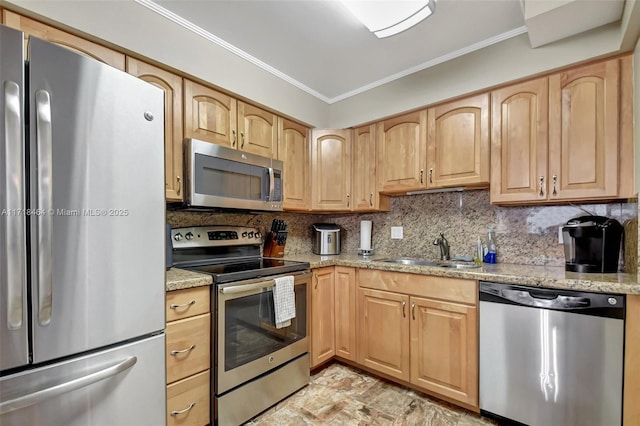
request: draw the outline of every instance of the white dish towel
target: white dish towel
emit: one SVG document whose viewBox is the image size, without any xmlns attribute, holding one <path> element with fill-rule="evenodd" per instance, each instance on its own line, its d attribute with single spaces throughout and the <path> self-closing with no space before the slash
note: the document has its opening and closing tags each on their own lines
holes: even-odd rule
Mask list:
<svg viewBox="0 0 640 426">
<path fill-rule="evenodd" d="M 289 326 L 293 317 L 294 319 L 296 314 L 295 309 L 294 276 L 285 276 L 283 277 L 274 278 L 275 283 L 273 290 L 274 307 L 276 328 L 281 328 Z"/>
</svg>

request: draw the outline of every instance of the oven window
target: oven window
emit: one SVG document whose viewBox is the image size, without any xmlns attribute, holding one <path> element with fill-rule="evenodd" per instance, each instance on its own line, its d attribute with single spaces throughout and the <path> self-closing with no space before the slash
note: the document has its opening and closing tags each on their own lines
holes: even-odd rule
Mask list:
<svg viewBox="0 0 640 426">
<path fill-rule="evenodd" d="M 278 329 L 275 326 L 275 320 L 273 304 L 273 294 L 270 290 L 254 295 L 229 300 L 225 302 L 225 371 L 228 371 L 281 349 L 305 337 L 307 328 L 306 319 L 307 305 L 306 284 L 295 285 L 296 317 L 291 322 L 290 326 Z"/>
</svg>

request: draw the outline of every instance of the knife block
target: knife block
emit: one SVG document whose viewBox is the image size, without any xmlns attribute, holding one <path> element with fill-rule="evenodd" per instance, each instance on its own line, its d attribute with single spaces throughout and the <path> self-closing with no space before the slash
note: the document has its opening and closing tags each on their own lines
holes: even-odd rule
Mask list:
<svg viewBox="0 0 640 426">
<path fill-rule="evenodd" d="M 278 258 L 284 257 L 284 252 L 286 244 L 286 240 L 282 240 L 280 243 L 276 238 L 277 234 L 273 232 L 269 232 L 266 237 L 265 240 L 263 253 L 263 257 Z"/>
</svg>

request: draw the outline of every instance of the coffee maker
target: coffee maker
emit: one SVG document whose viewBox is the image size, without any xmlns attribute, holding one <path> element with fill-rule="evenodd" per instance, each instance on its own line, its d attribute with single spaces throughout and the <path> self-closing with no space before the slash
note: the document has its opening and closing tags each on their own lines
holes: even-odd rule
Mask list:
<svg viewBox="0 0 640 426">
<path fill-rule="evenodd" d="M 575 218 L 570 220 L 562 228 L 565 257 L 565 271 L 599 273 L 614 273 L 618 271 L 618 266 L 621 242 L 623 237 L 624 230 L 621 224 L 616 220 L 601 216 L 590 215 Z"/>
</svg>

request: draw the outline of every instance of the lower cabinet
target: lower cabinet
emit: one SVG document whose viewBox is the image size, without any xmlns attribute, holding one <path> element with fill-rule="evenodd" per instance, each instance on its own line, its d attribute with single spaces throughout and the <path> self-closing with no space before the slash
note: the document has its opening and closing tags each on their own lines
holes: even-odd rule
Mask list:
<svg viewBox="0 0 640 426">
<path fill-rule="evenodd" d="M 331 359 L 335 356 L 335 324 L 334 301 L 335 290 L 334 281 L 335 268 L 333 266 L 313 269 L 313 275 L 311 291 L 311 310 L 310 347 L 311 369 Z"/>
<path fill-rule="evenodd" d="M 356 292 L 355 269 L 350 267 L 335 266 L 335 272 L 334 283 L 335 287 L 334 300 L 335 324 L 335 352 L 336 356 L 346 360 L 357 361 L 356 324 Z"/>
<path fill-rule="evenodd" d="M 210 424 L 210 393 L 211 339 L 210 288 L 207 286 L 169 292 L 166 296 L 166 345 L 167 411 L 167 425 L 204 426 Z"/>
<path fill-rule="evenodd" d="M 458 403 L 470 409 L 478 410 L 478 343 L 477 314 L 477 281 L 361 269 L 358 273 L 357 331 L 358 335 L 358 363 L 368 368 L 409 383 L 426 392 Z"/>
</svg>

